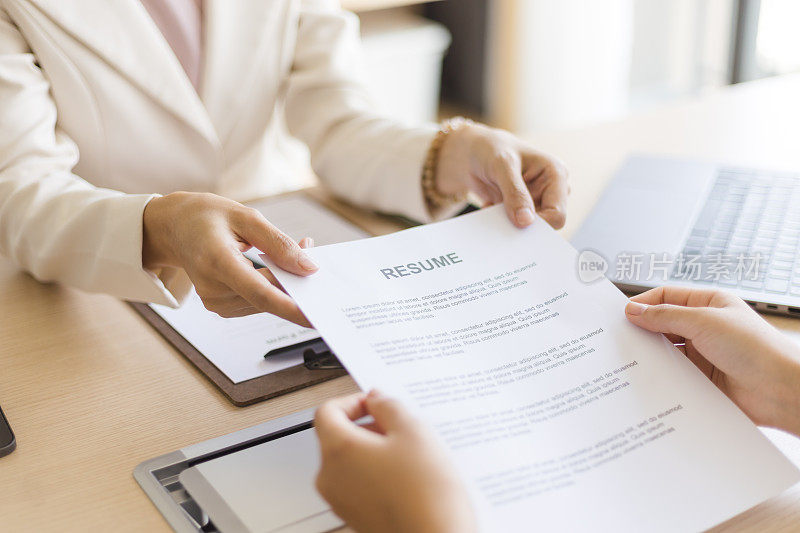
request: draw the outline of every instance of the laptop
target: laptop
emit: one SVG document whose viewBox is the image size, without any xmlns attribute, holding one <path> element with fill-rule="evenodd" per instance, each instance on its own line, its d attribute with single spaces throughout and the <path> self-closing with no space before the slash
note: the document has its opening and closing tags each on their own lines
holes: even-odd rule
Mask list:
<svg viewBox="0 0 800 533">
<path fill-rule="evenodd" d="M 760 311 L 800 316 L 800 257 L 797 252 L 800 241 L 800 174 L 654 156 L 633 156 L 623 164 L 572 241 L 579 252 L 577 270 L 580 280 L 590 283 L 604 275 L 624 291 L 633 294 L 666 284 L 728 290 Z"/>
</svg>

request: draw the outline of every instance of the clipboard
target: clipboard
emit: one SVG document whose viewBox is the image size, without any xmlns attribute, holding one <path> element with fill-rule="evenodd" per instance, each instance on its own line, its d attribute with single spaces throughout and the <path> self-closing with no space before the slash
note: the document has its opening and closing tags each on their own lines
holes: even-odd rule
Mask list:
<svg viewBox="0 0 800 533">
<path fill-rule="evenodd" d="M 330 368 L 331 365 L 324 363 L 333 356 L 321 338 L 278 349 L 284 353 L 293 351 L 304 356 L 304 363 L 238 383 L 232 381 L 166 321 L 145 303 L 128 302 L 130 306 L 148 322 L 153 328 L 185 357 L 235 405 L 242 407 L 339 377 L 348 374 L 343 368 Z"/>
</svg>

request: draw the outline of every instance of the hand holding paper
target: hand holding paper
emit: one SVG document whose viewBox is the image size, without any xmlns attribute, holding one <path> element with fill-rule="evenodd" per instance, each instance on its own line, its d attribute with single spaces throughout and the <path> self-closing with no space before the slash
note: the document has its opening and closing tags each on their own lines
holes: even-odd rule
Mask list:
<svg viewBox="0 0 800 533">
<path fill-rule="evenodd" d="M 273 271 L 364 390 L 377 387 L 404 402 L 420 418 L 431 425 L 450 450 L 455 463 L 474 494 L 479 517 L 486 528 L 502 531 L 527 530 L 533 516 L 541 529 L 696 530 L 709 527 L 785 489 L 799 478 L 795 467 L 774 449 L 754 425 L 666 340 L 627 323 L 622 310 L 628 300 L 606 280 L 584 285 L 575 274 L 576 252 L 543 222 L 522 230 L 513 227 L 497 207 L 452 220 L 383 237 L 313 249 L 308 252 L 322 268 L 312 277 L 300 278 L 277 269 Z M 461 261 L 445 263 L 451 253 Z M 412 264 L 418 264 L 420 272 L 410 273 Z M 390 268 L 398 277 L 384 275 Z"/>
<path fill-rule="evenodd" d="M 676 343 L 682 343 L 681 349 L 691 361 L 757 424 L 781 429 L 800 437 L 800 347 L 769 324 L 741 299 L 723 291 L 676 287 L 656 288 L 634 297 L 626 309 L 628 320 L 646 330 L 664 333 Z"/>
<path fill-rule="evenodd" d="M 333 507 L 337 514 L 357 531 L 405 531 L 422 532 L 426 531 L 470 533 L 476 529 L 474 514 L 462 484 L 449 459 L 428 429 L 409 415 L 399 402 L 373 391 L 368 395 L 356 394 L 330 401 L 319 408 L 315 418 L 315 427 L 320 438 L 321 466 L 316 485 L 320 493 Z M 368 428 L 351 422 L 369 415 L 375 420 Z"/>
</svg>

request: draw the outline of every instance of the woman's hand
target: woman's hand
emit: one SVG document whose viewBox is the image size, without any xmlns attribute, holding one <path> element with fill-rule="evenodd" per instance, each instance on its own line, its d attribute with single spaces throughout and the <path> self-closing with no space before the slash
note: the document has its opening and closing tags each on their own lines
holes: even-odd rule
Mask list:
<svg viewBox="0 0 800 533">
<path fill-rule="evenodd" d="M 779 428 L 800 436 L 800 347 L 779 332 L 764 320 L 742 300 L 725 292 L 677 287 L 660 287 L 632 298 L 626 309 L 627 318 L 633 323 L 648 330 L 665 334 L 672 343 L 685 343 L 684 351 L 690 360 L 757 424 Z"/>
<path fill-rule="evenodd" d="M 163 267 L 176 267 L 184 269 L 193 283 L 206 308 L 224 317 L 235 317 L 261 312 L 267 312 L 303 326 L 311 326 L 293 300 L 282 291 L 274 278 L 267 269 L 257 269 L 241 254 L 252 247 L 259 248 L 284 270 L 303 276 L 314 273 L 318 268 L 295 242 L 275 227 L 258 211 L 214 194 L 179 192 L 152 199 L 145 208 L 142 258 L 144 267 L 151 270 Z M 307 248 L 311 243 L 307 238 L 301 242 Z"/>
<path fill-rule="evenodd" d="M 439 192 L 445 195 L 458 195 L 470 190 L 476 194 L 488 205 L 503 203 L 510 220 L 519 227 L 526 227 L 534 221 L 534 210 L 554 228 L 559 229 L 564 225 L 566 218 L 566 201 L 570 190 L 567 172 L 563 164 L 555 158 L 536 150 L 508 132 L 478 124 L 471 124 L 450 132 L 441 147 L 437 164 L 436 185 Z"/>
<path fill-rule="evenodd" d="M 322 464 L 317 479 L 317 488 L 338 516 L 360 533 L 377 532 L 452 532 L 469 533 L 477 529 L 467 493 L 435 438 L 395 401 L 373 391 L 369 395 L 357 394 L 327 402 L 316 411 L 315 425 L 321 448 Z M 359 426 L 353 422 L 370 414 L 375 422 L 367 426 Z"/>
</svg>

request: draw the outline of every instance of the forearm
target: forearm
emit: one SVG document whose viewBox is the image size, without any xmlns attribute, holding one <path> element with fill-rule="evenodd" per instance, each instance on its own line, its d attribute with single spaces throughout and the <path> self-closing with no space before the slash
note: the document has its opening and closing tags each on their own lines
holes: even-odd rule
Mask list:
<svg viewBox="0 0 800 533">
<path fill-rule="evenodd" d="M 150 195 L 127 195 L 117 192 L 93 188 L 67 172 L 53 172 L 44 175 L 33 168 L 12 168 L 0 172 L 0 252 L 41 281 L 56 282 L 93 292 L 104 292 L 121 298 L 166 303 L 174 302 L 159 280 L 141 268 L 141 251 L 142 211 Z"/>
<path fill-rule="evenodd" d="M 422 170 L 426 155 L 437 130 L 435 125 L 411 127 L 377 114 L 363 82 L 363 74 L 359 60 L 361 54 L 357 17 L 336 7 L 336 2 L 304 2 L 299 17 L 295 54 L 287 86 L 285 105 L 286 122 L 291 134 L 309 146 L 313 168 L 325 185 L 335 193 L 358 205 L 381 211 L 404 215 L 415 220 L 426 221 L 431 218 L 422 193 L 421 180 Z"/>
<path fill-rule="evenodd" d="M 415 220 L 426 222 L 432 220 L 423 193 L 421 180 L 426 157 L 438 127 L 431 125 L 413 128 L 401 125 L 390 119 L 375 116 L 368 109 L 346 115 L 332 127 L 315 131 L 319 126 L 300 120 L 294 122 L 293 133 L 308 143 L 314 170 L 326 187 L 336 194 L 357 205 L 383 212 L 402 215 Z M 341 108 L 340 104 L 318 95 L 319 101 L 327 103 L 325 109 L 320 109 L 317 117 L 330 114 L 332 109 Z"/>
</svg>

